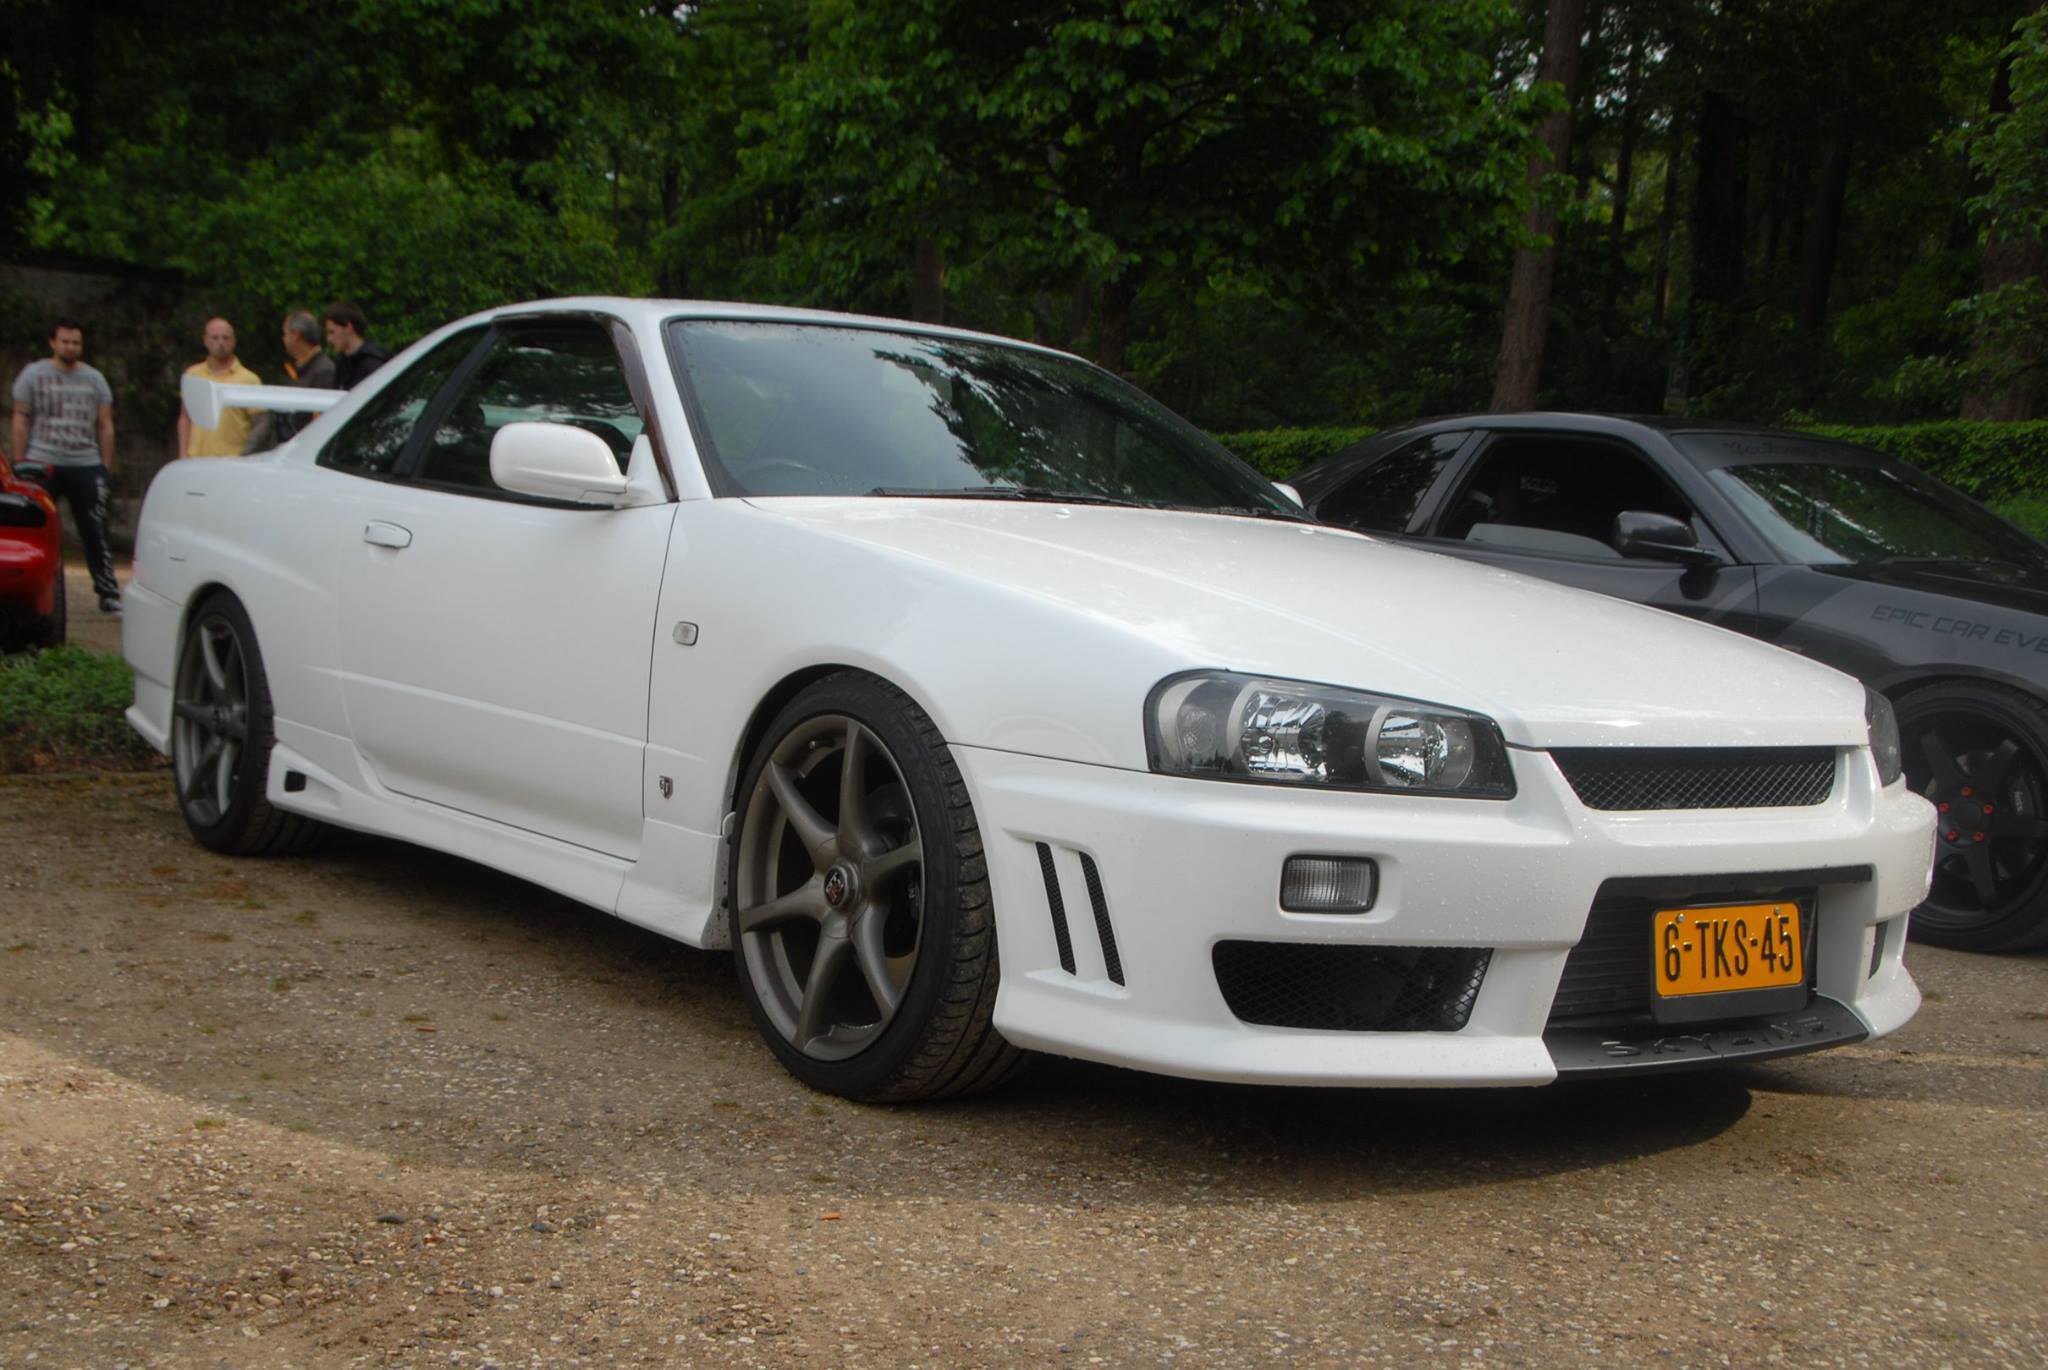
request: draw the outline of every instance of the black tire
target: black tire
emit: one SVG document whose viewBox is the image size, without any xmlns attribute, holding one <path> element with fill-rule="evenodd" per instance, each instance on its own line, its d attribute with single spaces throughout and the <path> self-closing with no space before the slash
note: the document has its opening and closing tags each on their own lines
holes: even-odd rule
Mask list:
<svg viewBox="0 0 2048 1370">
<path fill-rule="evenodd" d="M 52 648 L 64 645 L 67 635 L 66 581 L 60 561 L 55 580 L 51 614 L 35 621 L 31 626 L 30 639 L 33 645 L 39 648 Z"/>
<path fill-rule="evenodd" d="M 1909 925 L 1914 939 L 1934 945 L 1981 952 L 2019 950 L 2048 944 L 2048 701 L 2018 689 L 1981 682 L 1951 681 L 1914 689 L 1896 701 L 1908 785 L 1938 806 L 1934 879 L 1928 900 L 1916 910 Z"/>
<path fill-rule="evenodd" d="M 980 832 L 957 767 L 933 722 L 901 691 L 873 677 L 847 671 L 813 683 L 781 710 L 748 760 L 736 798 L 726 894 L 743 997 L 766 1043 L 788 1070 L 812 1088 L 866 1102 L 899 1102 L 980 1092 L 1010 1079 L 1026 1057 L 995 1030 L 991 1020 L 1000 978 L 994 918 Z M 846 785 L 848 755 L 855 757 L 855 784 Z"/>
<path fill-rule="evenodd" d="M 230 594 L 217 593 L 203 600 L 189 616 L 174 682 L 171 733 L 173 775 L 182 814 L 195 839 L 211 850 L 234 855 L 269 855 L 302 852 L 319 843 L 331 831 L 320 821 L 274 809 L 264 798 L 275 728 L 271 699 L 255 633 L 243 605 Z"/>
</svg>

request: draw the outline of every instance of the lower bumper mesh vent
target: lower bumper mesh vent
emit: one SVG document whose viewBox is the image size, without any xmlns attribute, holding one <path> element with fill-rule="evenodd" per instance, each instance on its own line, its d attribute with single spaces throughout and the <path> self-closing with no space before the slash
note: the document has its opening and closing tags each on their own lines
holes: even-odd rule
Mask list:
<svg viewBox="0 0 2048 1370">
<path fill-rule="evenodd" d="M 1457 1031 L 1467 1024 L 1491 957 L 1490 948 L 1379 947 L 1346 945 L 1225 941 L 1214 946 L 1213 962 L 1220 990 L 1233 1014 L 1243 1022 L 1268 1026 L 1347 1031 Z"/>
</svg>

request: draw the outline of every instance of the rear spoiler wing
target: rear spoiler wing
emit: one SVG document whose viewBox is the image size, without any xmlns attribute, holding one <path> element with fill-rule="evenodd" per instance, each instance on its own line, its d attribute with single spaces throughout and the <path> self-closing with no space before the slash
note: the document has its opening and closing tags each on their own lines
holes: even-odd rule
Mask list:
<svg viewBox="0 0 2048 1370">
<path fill-rule="evenodd" d="M 185 410 L 193 425 L 200 428 L 218 428 L 223 409 L 240 408 L 278 412 L 319 413 L 332 407 L 345 397 L 346 391 L 283 386 L 218 384 L 201 375 L 186 375 L 181 381 L 181 395 Z"/>
</svg>

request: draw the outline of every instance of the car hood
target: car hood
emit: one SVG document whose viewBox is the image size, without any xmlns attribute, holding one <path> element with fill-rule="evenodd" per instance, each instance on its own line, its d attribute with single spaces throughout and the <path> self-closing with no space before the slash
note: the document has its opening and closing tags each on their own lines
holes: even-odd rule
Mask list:
<svg viewBox="0 0 2048 1370">
<path fill-rule="evenodd" d="M 1999 564 L 1977 567 L 1965 563 L 1923 562 L 1876 562 L 1813 566 L 1818 573 L 1877 585 L 1895 587 L 2048 618 L 2048 574 L 2038 568 Z"/>
<path fill-rule="evenodd" d="M 1867 740 L 1862 686 L 1853 679 L 1747 638 L 1655 610 L 1327 527 L 1241 517 L 1092 506 L 926 499 L 788 497 L 748 501 L 775 519 L 917 563 L 923 584 L 969 581 L 1062 613 L 1055 618 L 1076 625 L 1075 646 L 1136 645 L 1135 665 L 1159 673 L 1209 667 L 1340 685 L 1473 709 L 1496 719 L 1510 744 L 1529 746 L 1860 745 Z M 1061 642 L 1026 643 L 1039 672 L 1058 667 Z M 954 602 L 1000 606 L 985 595 Z"/>
</svg>

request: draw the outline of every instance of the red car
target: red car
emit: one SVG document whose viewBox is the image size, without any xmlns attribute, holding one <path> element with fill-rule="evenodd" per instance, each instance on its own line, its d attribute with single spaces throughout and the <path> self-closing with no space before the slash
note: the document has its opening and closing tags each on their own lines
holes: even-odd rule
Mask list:
<svg viewBox="0 0 2048 1370">
<path fill-rule="evenodd" d="M 66 612 L 59 515 L 49 493 L 0 458 L 0 650 L 12 651 L 63 644 L 66 636 Z"/>
</svg>

